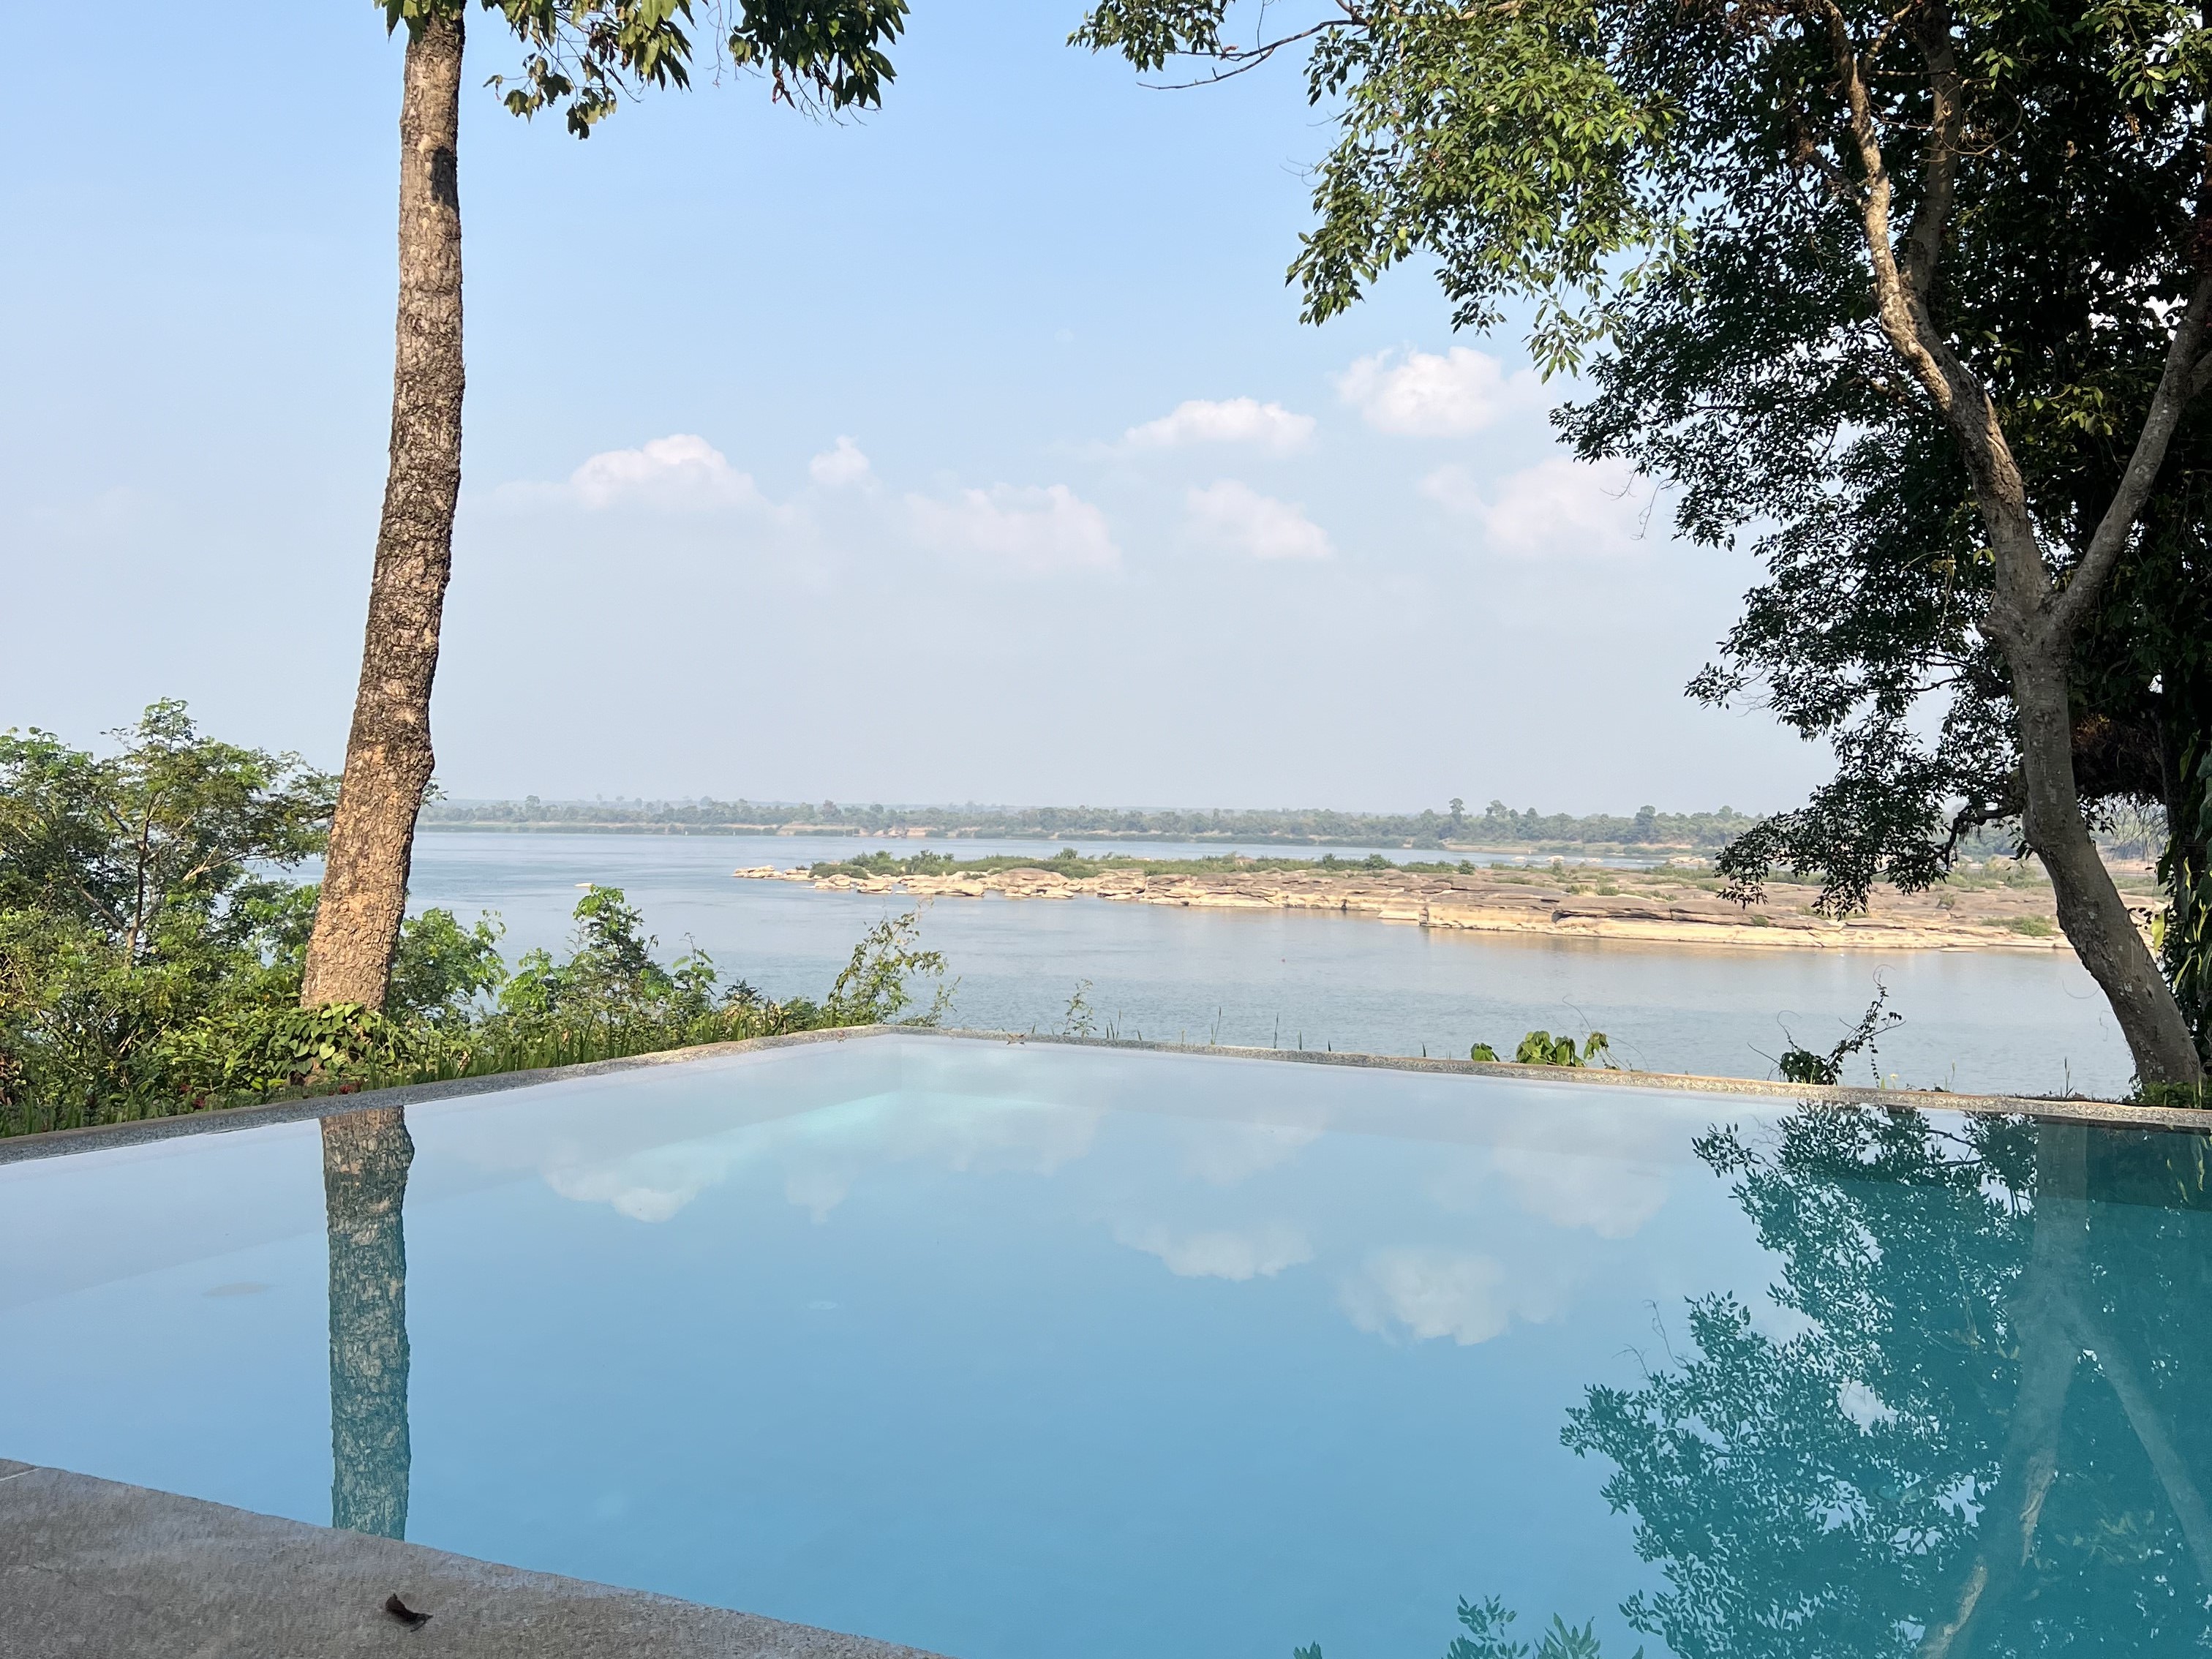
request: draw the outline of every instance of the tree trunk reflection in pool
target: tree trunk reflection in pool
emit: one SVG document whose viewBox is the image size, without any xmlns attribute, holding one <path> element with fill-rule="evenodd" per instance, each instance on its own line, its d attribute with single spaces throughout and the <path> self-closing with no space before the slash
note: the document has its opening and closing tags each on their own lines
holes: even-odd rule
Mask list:
<svg viewBox="0 0 2212 1659">
<path fill-rule="evenodd" d="M 409 1346 L 407 1332 L 404 1207 L 408 1171 L 415 1152 L 401 1108 L 382 1108 L 324 1119 L 321 1132 L 328 1239 L 332 1526 L 397 1539 L 405 1537 L 411 1459 L 408 1416 Z"/>
<path fill-rule="evenodd" d="M 1605 1496 L 1636 1517 L 1639 1554 L 1664 1568 L 1668 1589 L 1631 1598 L 1628 1621 L 1680 1656 L 2125 1654 L 2198 1651 L 2211 1639 L 2212 1540 L 2203 1494 L 2212 1455 L 2207 1414 L 2206 1141 L 2197 1135 L 2115 1133 L 2064 1124 L 1806 1109 L 1757 1135 L 1717 1130 L 1699 1142 L 1700 1156 L 1725 1178 L 1782 1271 L 1773 1297 L 1803 1325 L 1784 1337 L 1761 1331 L 1734 1295 L 1698 1297 L 1689 1310 L 1696 1348 L 1635 1389 L 1595 1387 L 1568 1419 L 1567 1444 L 1614 1463 Z"/>
</svg>

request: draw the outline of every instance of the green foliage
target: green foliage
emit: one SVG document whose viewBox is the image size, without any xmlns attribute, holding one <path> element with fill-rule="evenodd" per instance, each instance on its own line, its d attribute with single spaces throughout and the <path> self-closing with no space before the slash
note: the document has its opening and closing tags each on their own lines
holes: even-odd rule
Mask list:
<svg viewBox="0 0 2212 1659">
<path fill-rule="evenodd" d="M 251 874 L 255 865 L 289 866 L 319 851 L 335 795 L 335 780 L 305 767 L 296 756 L 242 749 L 201 737 L 181 702 L 164 701 L 150 706 L 136 726 L 111 733 L 121 748 L 107 759 L 69 748 L 47 732 L 0 732 L 0 908 L 30 909 L 93 929 L 133 965 L 173 955 L 223 921 L 243 923 L 244 913 L 230 914 L 229 901 L 269 894 L 276 886 Z"/>
<path fill-rule="evenodd" d="M 1614 76 L 1608 63 L 1607 12 L 1583 0 L 1525 0 L 1513 6 L 1468 6 L 1457 0 L 1421 0 L 1338 14 L 1242 50 L 1223 36 L 1231 0 L 1103 0 L 1087 14 L 1073 42 L 1121 54 L 1140 70 L 1157 70 L 1179 57 L 1212 64 L 1215 76 L 1240 73 L 1287 48 L 1305 45 L 1308 100 L 1333 115 L 1337 140 L 1314 174 L 1315 223 L 1289 273 L 1303 287 L 1304 319 L 1318 322 L 1348 308 L 1386 269 L 1416 257 L 1432 264 L 1461 326 L 1492 327 L 1510 299 L 1534 299 L 1531 349 L 1547 371 L 1572 368 L 1604 329 L 1609 299 L 1661 265 L 1672 238 L 1673 207 L 1653 186 L 1653 155 L 1665 154 L 1671 120 L 1668 105 Z"/>
<path fill-rule="evenodd" d="M 2202 1053 L 2212 1062 L 2212 739 L 2182 755 L 2179 775 L 2184 783 L 2171 810 L 2171 833 L 2159 862 L 2159 875 L 2171 898 L 2170 911 L 2158 921 L 2154 940 L 2165 969 Z"/>
<path fill-rule="evenodd" d="M 577 903 L 569 956 L 531 951 L 510 976 L 500 953 L 501 926 L 488 915 L 466 927 L 448 911 L 432 908 L 403 923 L 386 1008 L 298 1007 L 302 966 L 319 890 L 270 874 L 315 850 L 331 798 L 330 781 L 284 757 L 219 744 L 198 735 L 179 704 L 158 704 L 106 759 L 68 749 L 46 732 L 0 734 L 0 1134 L 117 1121 L 267 1098 L 572 1062 L 835 1025 L 940 1019 L 951 1003 L 940 956 L 919 948 L 915 916 L 888 919 L 866 936 L 823 1003 L 768 999 L 741 981 L 725 988 L 710 958 L 695 949 L 664 965 L 638 914 L 617 889 L 595 889 Z M 915 984 L 933 978 L 935 993 L 917 1016 Z"/>
<path fill-rule="evenodd" d="M 508 975 L 497 946 L 504 929 L 493 917 L 483 916 L 471 927 L 464 928 L 452 913 L 434 908 L 404 922 L 386 994 L 385 1012 L 397 1019 L 426 1021 L 442 1029 L 466 1025 L 483 996 L 498 991 Z"/>
<path fill-rule="evenodd" d="M 1876 1060 L 1875 1041 L 1881 1034 L 1902 1023 L 1902 1017 L 1887 1009 L 1888 992 L 1886 983 L 1877 979 L 1877 993 L 1856 1024 L 1825 1054 L 1808 1050 L 1793 1042 L 1777 1062 L 1783 1079 L 1799 1084 L 1832 1085 L 1839 1083 L 1844 1061 L 1856 1054 L 1867 1052 L 1871 1064 Z M 1879 1087 L 1879 1065 L 1875 1066 L 1875 1081 Z"/>
<path fill-rule="evenodd" d="M 1548 1032 L 1540 1030 L 1526 1033 L 1516 1050 L 1515 1064 L 1572 1067 L 1611 1065 L 1608 1038 L 1603 1032 L 1591 1032 L 1578 1048 L 1575 1039 L 1567 1036 L 1554 1037 Z"/>
<path fill-rule="evenodd" d="M 898 1023 L 921 1026 L 938 1025 L 950 1011 L 957 983 L 944 982 L 945 962 L 940 953 L 919 947 L 919 915 L 910 912 L 883 920 L 862 937 L 846 968 L 840 973 L 823 1006 L 822 1024 L 843 1025 Z M 935 980 L 931 1001 L 922 1012 L 901 1020 L 899 1017 L 917 1001 L 911 981 L 917 978 Z"/>
<path fill-rule="evenodd" d="M 1477 1042 L 1471 1046 L 1468 1057 L 1471 1061 L 1487 1063 L 1498 1063 L 1499 1057 L 1494 1047 L 1486 1042 Z"/>
<path fill-rule="evenodd" d="M 331 1004 L 311 1009 L 281 1004 L 228 1009 L 167 1036 L 162 1079 L 196 1108 L 242 1096 L 262 1098 L 284 1090 L 349 1091 L 368 1080 L 406 1074 L 434 1051 L 434 1028 L 419 1029 L 355 1004 Z"/>
<path fill-rule="evenodd" d="M 524 52 L 520 70 L 489 80 L 509 112 L 527 118 L 549 109 L 560 111 L 571 134 L 585 139 L 623 98 L 647 87 L 686 88 L 691 80 L 696 9 L 706 11 L 708 36 L 732 64 L 768 75 L 775 99 L 830 110 L 876 106 L 894 71 L 884 50 L 904 28 L 906 0 L 706 0 L 696 9 L 693 0 L 479 0 L 483 10 L 498 12 Z M 465 15 L 467 0 L 379 0 L 392 30 L 404 24 L 412 33 L 436 17 Z"/>
<path fill-rule="evenodd" d="M 1096 1017 L 1087 1000 L 1087 993 L 1091 988 L 1091 981 L 1086 979 L 1079 982 L 1069 1000 L 1064 1017 L 1062 1035 L 1086 1039 L 1095 1035 L 1097 1026 Z"/>
<path fill-rule="evenodd" d="M 2130 1097 L 2131 1103 L 2163 1109 L 2203 1110 L 2212 1109 L 2212 1095 L 2208 1095 L 2208 1085 L 2203 1081 L 2189 1083 L 2147 1082 L 2138 1079 Z"/>
</svg>

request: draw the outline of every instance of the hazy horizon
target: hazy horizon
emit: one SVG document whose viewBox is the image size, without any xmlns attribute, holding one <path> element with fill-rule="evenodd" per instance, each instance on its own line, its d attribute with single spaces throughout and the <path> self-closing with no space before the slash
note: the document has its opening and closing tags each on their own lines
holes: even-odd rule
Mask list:
<svg viewBox="0 0 2212 1659">
<path fill-rule="evenodd" d="M 829 794 L 771 796 L 759 793 L 710 792 L 648 796 L 599 792 L 561 795 L 529 790 L 507 795 L 441 793 L 433 804 L 443 806 L 518 804 L 534 798 L 547 805 L 622 805 L 642 806 L 747 804 L 764 807 L 812 806 L 831 802 L 845 809 L 912 811 L 957 809 L 1000 812 L 1064 811 L 1152 812 L 1282 812 L 1328 811 L 1362 817 L 1416 815 L 1425 810 L 1448 814 L 1450 799 L 1395 805 L 1351 805 L 1312 801 L 1263 803 L 990 800 L 935 799 L 900 799 L 857 793 L 842 799 Z M 1730 803 L 1680 806 L 1640 801 L 1628 807 L 1598 807 L 1571 815 L 1632 817 L 1644 805 L 1668 817 L 1734 811 L 1759 817 L 1759 811 L 1736 808 Z M 1547 808 L 1543 802 L 1503 803 L 1514 812 L 1533 810 L 1549 817 L 1566 809 Z M 1504 799 L 1492 796 L 1479 805 L 1463 797 L 1467 818 L 1479 821 L 1490 800 Z"/>
</svg>

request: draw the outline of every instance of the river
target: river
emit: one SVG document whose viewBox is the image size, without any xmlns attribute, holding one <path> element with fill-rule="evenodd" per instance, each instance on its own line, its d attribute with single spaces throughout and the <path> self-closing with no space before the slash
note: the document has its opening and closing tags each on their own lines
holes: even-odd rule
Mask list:
<svg viewBox="0 0 2212 1659">
<path fill-rule="evenodd" d="M 1824 1050 L 1852 1024 L 1883 983 L 1904 1023 L 1881 1039 L 1882 1080 L 1962 1091 L 2112 1094 L 2125 1089 L 2131 1068 L 2114 1022 L 2090 978 L 2069 954 L 1748 950 L 1443 933 L 1322 913 L 1199 910 L 1095 900 L 939 899 L 924 908 L 921 931 L 958 979 L 954 1023 L 980 1028 L 1058 1032 L 1079 982 L 1101 1032 L 1152 1040 L 1458 1056 L 1482 1040 L 1508 1055 L 1524 1031 L 1606 1032 L 1620 1063 L 1655 1070 L 1764 1078 L 1790 1041 Z M 622 887 L 669 955 L 696 941 L 723 970 L 776 996 L 821 995 L 862 933 L 880 918 L 914 907 L 901 896 L 821 892 L 799 884 L 733 879 L 734 868 L 920 849 L 886 840 L 425 831 L 416 842 L 412 903 L 501 916 L 509 959 L 532 947 L 562 950 L 580 884 Z M 1160 858 L 1221 853 L 1224 848 L 1120 843 L 1110 849 Z M 931 850 L 1047 852 L 1054 846 L 976 841 Z M 1844 1080 L 1871 1082 L 1874 1068 L 1861 1057 Z"/>
</svg>

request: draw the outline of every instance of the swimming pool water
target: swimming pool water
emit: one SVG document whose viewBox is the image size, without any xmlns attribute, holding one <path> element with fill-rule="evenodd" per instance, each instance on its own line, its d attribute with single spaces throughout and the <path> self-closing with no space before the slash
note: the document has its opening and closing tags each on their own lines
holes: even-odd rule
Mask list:
<svg viewBox="0 0 2212 1659">
<path fill-rule="evenodd" d="M 1590 1620 L 1606 1654 L 1914 1654 L 1964 1620 L 1957 1651 L 2196 1652 L 2212 1638 L 2210 1231 L 2199 1137 L 1289 1063 L 914 1036 L 759 1051 L 388 1110 L 0 1165 L 1 1455 L 983 1659 L 1057 1655 L 1354 1659 L 1441 1654 L 1463 1597 L 1516 1611 L 1512 1637 Z"/>
</svg>

